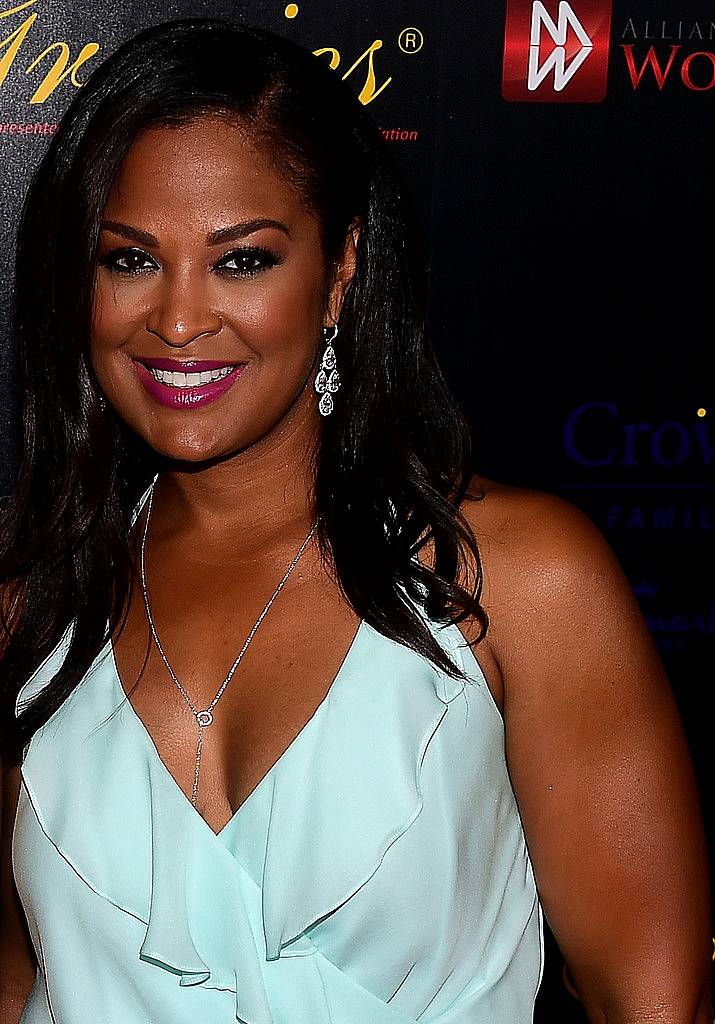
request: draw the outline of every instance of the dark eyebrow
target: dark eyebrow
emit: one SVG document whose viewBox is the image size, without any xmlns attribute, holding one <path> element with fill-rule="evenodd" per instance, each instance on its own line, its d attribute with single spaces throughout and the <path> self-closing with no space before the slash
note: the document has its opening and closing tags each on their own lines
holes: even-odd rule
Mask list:
<svg viewBox="0 0 715 1024">
<path fill-rule="evenodd" d="M 284 223 L 270 218 L 254 218 L 215 231 L 209 234 L 206 239 L 206 245 L 210 247 L 221 245 L 244 237 L 259 230 L 271 227 L 282 231 L 290 238 L 290 230 Z M 150 248 L 157 248 L 160 244 L 158 239 L 150 233 L 116 221 L 106 220 L 101 222 L 100 229 L 106 230 Z"/>
<path fill-rule="evenodd" d="M 207 246 L 215 246 L 225 244 L 244 237 L 252 233 L 265 228 L 274 228 L 283 232 L 290 238 L 290 231 L 286 224 L 277 220 L 269 218 L 255 218 L 235 224 L 226 228 L 220 229 L 209 234 L 206 239 Z"/>
</svg>

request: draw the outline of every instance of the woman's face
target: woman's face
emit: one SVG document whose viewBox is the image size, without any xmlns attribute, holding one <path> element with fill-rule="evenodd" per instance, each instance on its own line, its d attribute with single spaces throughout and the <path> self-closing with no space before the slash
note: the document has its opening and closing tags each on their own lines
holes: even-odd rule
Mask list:
<svg viewBox="0 0 715 1024">
<path fill-rule="evenodd" d="M 354 263 L 355 235 L 349 234 L 325 313 L 321 307 L 327 270 L 321 248 L 318 222 L 274 169 L 266 153 L 256 150 L 240 130 L 221 119 L 205 118 L 183 128 L 154 127 L 138 139 L 129 151 L 106 204 L 99 241 L 91 346 L 92 365 L 106 397 L 126 423 L 156 450 L 173 459 L 196 461 L 228 455 L 260 441 L 288 415 L 309 405 L 309 416 L 316 415 L 317 403 L 311 370 L 322 344 L 321 326 L 333 327 Z"/>
</svg>

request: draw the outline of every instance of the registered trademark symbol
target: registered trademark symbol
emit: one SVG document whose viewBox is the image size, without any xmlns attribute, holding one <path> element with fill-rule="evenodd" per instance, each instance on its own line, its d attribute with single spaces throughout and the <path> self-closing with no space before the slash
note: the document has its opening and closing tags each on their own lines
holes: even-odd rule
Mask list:
<svg viewBox="0 0 715 1024">
<path fill-rule="evenodd" d="M 398 39 L 398 44 L 401 50 L 408 54 L 413 54 L 419 52 L 422 48 L 424 44 L 424 37 L 421 31 L 415 27 L 409 27 L 403 29 L 400 33 Z"/>
</svg>

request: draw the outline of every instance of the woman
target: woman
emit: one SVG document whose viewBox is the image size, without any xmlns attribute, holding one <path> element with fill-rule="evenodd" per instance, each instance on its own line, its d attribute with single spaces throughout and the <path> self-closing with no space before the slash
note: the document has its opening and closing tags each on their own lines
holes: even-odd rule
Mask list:
<svg viewBox="0 0 715 1024">
<path fill-rule="evenodd" d="M 467 433 L 424 337 L 424 285 L 413 213 L 378 130 L 343 82 L 311 54 L 271 33 L 222 20 L 195 19 L 153 26 L 110 55 L 73 101 L 32 183 L 18 236 L 16 308 L 24 435 L 20 478 L 2 517 L 4 845 L 0 990 L 3 1022 L 41 1023 L 242 1021 L 246 1024 L 385 1024 L 413 1022 L 516 1024 L 531 1021 L 542 970 L 543 907 L 591 1021 L 710 1021 L 704 839 L 687 748 L 667 680 L 622 571 L 602 536 L 582 512 L 556 497 L 472 477 Z"/>
</svg>

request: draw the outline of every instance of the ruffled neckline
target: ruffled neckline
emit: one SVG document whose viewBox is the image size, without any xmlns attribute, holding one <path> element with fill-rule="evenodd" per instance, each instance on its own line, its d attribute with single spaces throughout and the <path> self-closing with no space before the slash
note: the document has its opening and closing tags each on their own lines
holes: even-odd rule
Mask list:
<svg viewBox="0 0 715 1024">
<path fill-rule="evenodd" d="M 259 845 L 258 873 L 249 871 L 240 828 L 227 827 L 217 836 L 194 808 L 137 727 L 138 717 L 124 717 L 107 645 L 76 690 L 30 742 L 22 768 L 25 787 L 41 827 L 52 844 L 96 895 L 144 924 L 137 957 L 177 977 L 179 986 L 194 985 L 236 992 L 236 1020 L 245 1024 L 273 1024 L 270 994 L 277 960 L 321 955 L 311 938 L 311 929 L 342 909 L 378 870 L 389 848 L 406 834 L 422 810 L 422 769 L 432 740 L 463 684 L 436 671 L 424 658 L 364 625 L 320 709 L 231 820 L 252 827 L 252 841 Z M 351 999 L 367 999 L 362 1018 L 380 1024 L 404 1019 L 393 1009 L 360 990 L 345 976 Z M 58 658 L 45 668 L 48 679 L 58 665 Z"/>
</svg>

